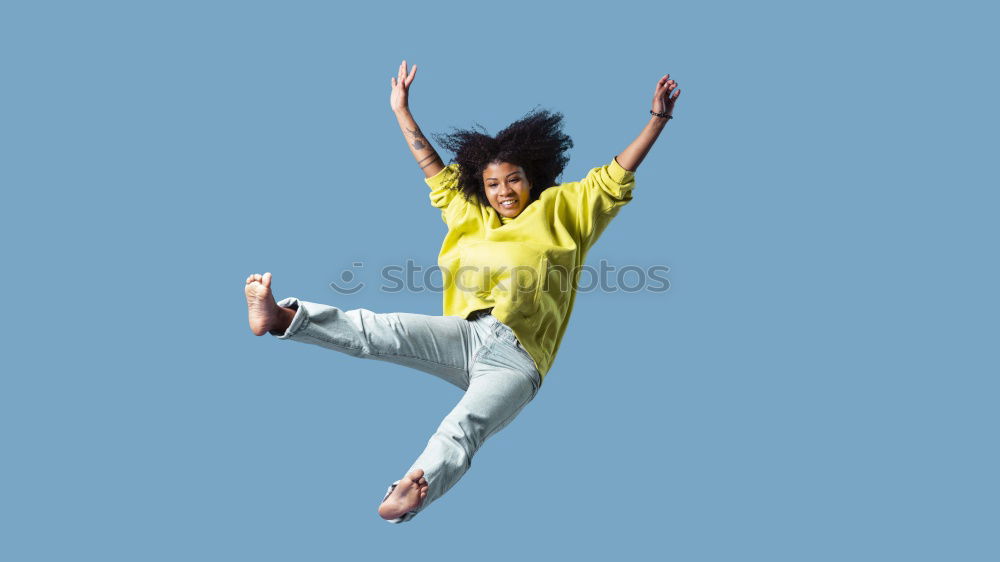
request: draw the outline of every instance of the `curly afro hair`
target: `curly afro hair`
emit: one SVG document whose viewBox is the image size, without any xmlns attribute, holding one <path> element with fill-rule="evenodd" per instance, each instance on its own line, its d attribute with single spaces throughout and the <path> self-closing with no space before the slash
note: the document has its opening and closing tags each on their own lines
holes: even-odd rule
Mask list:
<svg viewBox="0 0 1000 562">
<path fill-rule="evenodd" d="M 504 162 L 523 167 L 531 187 L 531 201 L 535 201 L 546 188 L 553 187 L 570 159 L 564 153 L 574 146 L 571 138 L 562 131 L 563 114 L 536 108 L 498 133 L 495 137 L 490 136 L 481 125 L 475 124 L 479 130 L 455 129 L 449 134 L 434 134 L 435 140 L 443 147 L 455 154 L 454 162 L 459 165 L 459 179 L 458 188 L 469 202 L 477 200 L 483 205 L 490 206 L 484 190 L 482 174 L 491 162 Z"/>
</svg>

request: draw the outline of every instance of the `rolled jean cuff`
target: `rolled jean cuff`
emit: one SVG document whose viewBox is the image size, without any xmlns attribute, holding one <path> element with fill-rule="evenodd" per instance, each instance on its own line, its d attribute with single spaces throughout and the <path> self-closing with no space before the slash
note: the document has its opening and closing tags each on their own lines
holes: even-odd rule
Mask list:
<svg viewBox="0 0 1000 562">
<path fill-rule="evenodd" d="M 308 322 L 308 316 L 304 308 L 299 303 L 299 299 L 292 297 L 280 300 L 277 304 L 279 307 L 293 309 L 296 311 L 294 316 L 287 330 L 283 333 L 273 330 L 268 332 L 280 339 L 286 339 L 291 338 L 294 334 L 305 326 Z"/>
</svg>

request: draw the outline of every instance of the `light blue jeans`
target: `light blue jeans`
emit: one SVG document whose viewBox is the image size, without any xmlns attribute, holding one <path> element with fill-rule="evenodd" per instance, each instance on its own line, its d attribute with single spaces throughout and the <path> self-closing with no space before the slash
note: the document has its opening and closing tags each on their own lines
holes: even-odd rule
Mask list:
<svg viewBox="0 0 1000 562">
<path fill-rule="evenodd" d="M 279 306 L 297 309 L 288 330 L 276 337 L 318 345 L 357 357 L 396 363 L 435 375 L 464 390 L 464 395 L 431 436 L 425 449 L 407 471 L 422 468 L 428 484 L 428 494 L 421 507 L 389 522 L 398 523 L 409 520 L 449 490 L 469 469 L 473 457 L 484 441 L 511 422 L 536 395 L 541 384 L 541 378 L 532 359 L 509 328 L 488 312 L 480 311 L 465 319 L 455 316 L 432 316 L 404 313 L 375 313 L 366 309 L 342 310 L 335 307 L 288 298 L 278 302 Z M 383 499 L 391 492 L 398 480 L 390 486 Z"/>
</svg>

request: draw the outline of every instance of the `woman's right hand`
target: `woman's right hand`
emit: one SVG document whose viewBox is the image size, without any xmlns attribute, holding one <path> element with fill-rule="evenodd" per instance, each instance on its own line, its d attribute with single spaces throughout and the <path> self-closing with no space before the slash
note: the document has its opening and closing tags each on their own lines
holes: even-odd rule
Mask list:
<svg viewBox="0 0 1000 562">
<path fill-rule="evenodd" d="M 391 79 L 392 90 L 390 100 L 390 106 L 395 113 L 408 110 L 408 88 L 414 79 L 417 68 L 416 64 L 407 72 L 406 60 L 403 60 L 398 70 L 397 76 Z"/>
</svg>

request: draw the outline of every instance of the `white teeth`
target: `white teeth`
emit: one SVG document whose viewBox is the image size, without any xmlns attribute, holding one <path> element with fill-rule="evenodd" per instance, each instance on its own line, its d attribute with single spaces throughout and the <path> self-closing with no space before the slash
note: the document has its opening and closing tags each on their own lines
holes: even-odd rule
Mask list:
<svg viewBox="0 0 1000 562">
<path fill-rule="evenodd" d="M 501 205 L 511 207 L 509 206 L 513 206 L 516 202 L 516 200 L 507 200 L 501 202 Z"/>
</svg>

